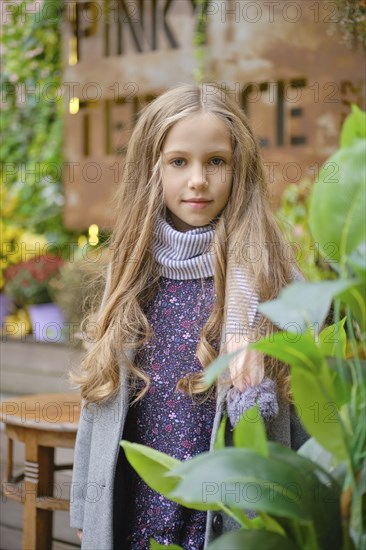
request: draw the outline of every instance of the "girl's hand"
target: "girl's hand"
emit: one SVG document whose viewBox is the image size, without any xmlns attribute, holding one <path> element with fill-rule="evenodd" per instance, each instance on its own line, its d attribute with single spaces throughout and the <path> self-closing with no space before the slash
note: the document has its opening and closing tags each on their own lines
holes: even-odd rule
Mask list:
<svg viewBox="0 0 366 550">
<path fill-rule="evenodd" d="M 229 366 L 232 384 L 242 392 L 244 392 L 248 386 L 252 387 L 257 385 L 264 379 L 264 359 L 262 353 L 256 350 L 248 349 L 249 342 L 243 336 L 231 335 L 227 343 L 227 353 L 231 353 L 244 347 L 244 350 L 231 360 Z"/>
<path fill-rule="evenodd" d="M 80 541 L 81 542 L 82 542 L 82 538 L 83 530 L 79 529 L 77 531 L 77 535 Z"/>
</svg>

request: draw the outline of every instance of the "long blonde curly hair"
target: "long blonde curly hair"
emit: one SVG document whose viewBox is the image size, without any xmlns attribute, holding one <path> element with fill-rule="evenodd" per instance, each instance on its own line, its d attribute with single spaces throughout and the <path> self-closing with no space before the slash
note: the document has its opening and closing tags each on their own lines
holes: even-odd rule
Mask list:
<svg viewBox="0 0 366 550">
<path fill-rule="evenodd" d="M 196 354 L 203 368 L 207 367 L 218 354 L 210 342 L 220 338 L 225 309 L 228 250 L 235 243 L 254 243 L 262 252 L 257 260 L 246 265 L 260 301 L 272 300 L 293 279 L 293 266 L 297 266 L 295 257 L 289 258 L 288 246 L 271 211 L 268 185 L 258 147 L 247 118 L 240 107 L 219 86 L 182 84 L 163 93 L 142 109 L 129 141 L 122 180 L 116 190 L 113 202 L 115 209 L 114 229 L 108 244 L 111 254 L 109 284 L 104 293 L 103 305 L 98 314 L 98 329 L 93 343 L 81 364 L 70 375 L 71 381 L 79 386 L 86 403 L 99 403 L 111 397 L 118 391 L 120 382 L 120 362 L 124 360 L 129 372 L 129 384 L 141 387 L 135 401 L 141 400 L 150 386 L 149 376 L 128 358 L 125 352 L 129 349 L 137 349 L 150 339 L 152 331 L 143 309 L 158 289 L 159 273 L 151 251 L 151 238 L 157 217 L 165 212 L 161 171 L 161 153 L 166 135 L 176 122 L 194 114 L 208 112 L 216 116 L 226 124 L 232 136 L 233 152 L 232 166 L 233 176 L 231 195 L 216 224 L 213 242 L 213 262 L 216 302 L 201 332 Z M 289 399 L 288 371 L 286 366 L 266 357 L 266 373 L 277 380 L 279 391 L 283 398 Z M 192 395 L 204 392 L 207 388 L 203 382 L 203 370 L 178 382 L 177 389 Z M 275 328 L 270 323 L 261 318 L 267 332 Z M 282 255 L 286 249 L 286 261 Z"/>
</svg>

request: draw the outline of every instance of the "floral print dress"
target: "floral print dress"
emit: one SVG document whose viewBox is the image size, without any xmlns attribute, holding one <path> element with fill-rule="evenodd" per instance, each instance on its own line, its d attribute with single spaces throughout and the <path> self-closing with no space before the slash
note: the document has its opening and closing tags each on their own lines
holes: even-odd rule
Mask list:
<svg viewBox="0 0 366 550">
<path fill-rule="evenodd" d="M 155 335 L 136 353 L 135 362 L 150 376 L 151 386 L 143 399 L 129 409 L 124 429 L 123 439 L 149 446 L 183 461 L 209 449 L 212 426 L 215 413 L 215 400 L 211 398 L 200 404 L 181 392 L 175 392 L 176 383 L 187 373 L 200 371 L 202 367 L 195 355 L 201 330 L 209 315 L 215 299 L 213 277 L 204 278 L 204 294 L 201 285 L 202 279 L 178 280 L 160 277 L 159 290 L 144 310 Z M 148 550 L 150 536 L 162 545 L 179 544 L 186 550 L 202 550 L 204 545 L 206 512 L 188 509 L 170 501 L 149 487 L 130 466 L 125 458 L 121 457 L 116 468 L 122 468 L 124 477 L 123 494 L 124 507 L 119 509 L 119 516 L 114 520 L 119 526 L 119 534 L 115 540 L 115 550 Z M 217 342 L 213 346 L 218 351 Z"/>
</svg>

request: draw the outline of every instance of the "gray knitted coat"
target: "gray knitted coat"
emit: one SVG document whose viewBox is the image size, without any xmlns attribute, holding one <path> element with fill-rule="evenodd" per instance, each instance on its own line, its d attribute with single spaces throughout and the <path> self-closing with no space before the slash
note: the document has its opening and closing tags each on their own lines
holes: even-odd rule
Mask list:
<svg viewBox="0 0 366 550">
<path fill-rule="evenodd" d="M 114 484 L 118 453 L 128 410 L 127 381 L 127 370 L 123 362 L 120 362 L 120 388 L 117 395 L 100 405 L 91 406 L 87 412 L 83 404 L 76 441 L 70 503 L 70 527 L 83 529 L 82 550 L 122 550 L 113 548 L 113 502 Z M 295 413 L 293 407 L 286 403 L 279 402 L 279 411 L 276 417 L 269 422 L 265 421 L 268 438 L 296 450 L 307 440 L 308 436 Z M 205 540 L 205 548 L 214 539 L 224 533 L 238 528 L 238 524 L 225 514 L 209 511 L 207 517 Z M 210 450 L 212 450 L 223 413 L 224 413 L 227 389 L 220 389 L 217 394 L 216 409 L 211 435 Z M 105 300 L 109 289 L 110 278 L 109 272 L 100 310 L 104 307 Z M 132 362 L 135 352 L 127 349 L 127 356 Z"/>
</svg>

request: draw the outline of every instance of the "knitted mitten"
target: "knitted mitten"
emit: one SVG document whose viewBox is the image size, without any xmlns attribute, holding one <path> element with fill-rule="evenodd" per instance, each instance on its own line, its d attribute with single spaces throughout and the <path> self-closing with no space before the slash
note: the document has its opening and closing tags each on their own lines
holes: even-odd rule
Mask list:
<svg viewBox="0 0 366 550">
<path fill-rule="evenodd" d="M 226 400 L 228 414 L 232 427 L 234 428 L 244 413 L 256 404 L 258 404 L 263 420 L 269 420 L 277 416 L 279 409 L 277 399 L 275 382 L 269 378 L 264 378 L 259 384 L 253 387 L 249 386 L 242 393 L 237 387 L 232 387 L 227 391 Z"/>
</svg>

